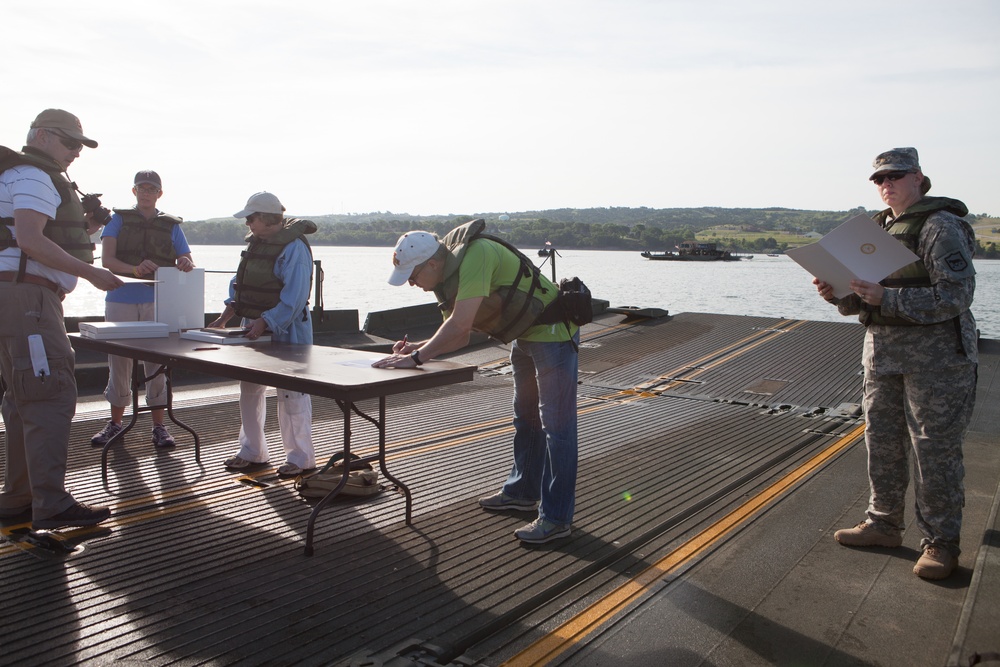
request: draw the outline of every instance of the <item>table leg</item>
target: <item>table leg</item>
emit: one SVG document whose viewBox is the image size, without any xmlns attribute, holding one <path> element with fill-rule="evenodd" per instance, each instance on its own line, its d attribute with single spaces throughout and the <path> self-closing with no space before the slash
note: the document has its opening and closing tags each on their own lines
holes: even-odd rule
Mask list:
<svg viewBox="0 0 1000 667">
<path fill-rule="evenodd" d="M 144 384 L 143 375 L 139 373 L 140 363 L 137 359 L 132 359 L 132 398 L 133 408 L 130 421 L 122 430 L 106 442 L 102 449 L 102 480 L 105 489 L 110 490 L 109 487 L 107 471 L 108 463 L 108 453 L 110 449 L 115 443 L 124 441 L 125 434 L 132 429 L 136 422 L 140 408 L 138 398 L 138 390 Z"/>
<path fill-rule="evenodd" d="M 172 384 L 172 377 L 170 368 L 162 365 L 157 373 L 164 373 L 167 395 L 166 411 L 171 422 L 185 430 L 191 434 L 194 440 L 196 462 L 200 463 L 200 439 L 194 429 L 177 419 L 173 412 L 172 405 L 173 401 Z"/>
<path fill-rule="evenodd" d="M 343 412 L 343 452 L 344 474 L 339 484 L 318 502 L 310 514 L 307 524 L 306 542 L 304 553 L 306 557 L 314 555 L 313 541 L 315 522 L 320 512 L 341 490 L 345 486 L 350 473 L 351 412 L 349 403 L 337 400 L 337 404 Z"/>
<path fill-rule="evenodd" d="M 350 451 L 351 437 L 351 411 L 373 424 L 379 432 L 379 448 L 377 456 L 361 457 L 362 461 L 378 461 L 380 470 L 384 476 L 403 492 L 405 499 L 405 523 L 409 526 L 412 522 L 412 498 L 408 487 L 389 473 L 386 461 L 386 448 L 385 425 L 386 421 L 385 396 L 379 398 L 379 417 L 375 419 L 358 409 L 354 403 L 336 400 L 343 413 L 344 425 L 344 440 L 343 451 L 344 475 L 338 485 L 319 501 L 311 512 L 307 525 L 305 556 L 312 556 L 314 552 L 313 543 L 315 522 L 322 508 L 336 496 L 346 484 L 350 471 L 351 455 Z"/>
<path fill-rule="evenodd" d="M 124 438 L 125 434 L 134 427 L 140 412 L 149 412 L 158 407 L 164 407 L 171 422 L 190 433 L 194 438 L 196 462 L 200 463 L 200 440 L 197 434 L 193 429 L 176 418 L 172 408 L 173 398 L 171 369 L 165 365 L 159 366 L 158 370 L 147 378 L 139 369 L 145 367 L 139 359 L 132 359 L 133 364 L 132 371 L 132 414 L 129 423 L 117 434 L 106 443 L 102 450 L 102 478 L 105 488 L 108 488 L 107 464 L 108 452 L 114 444 Z M 167 396 L 166 406 L 139 406 L 139 390 L 143 388 L 147 382 L 162 373 L 165 377 Z"/>
<path fill-rule="evenodd" d="M 386 458 L 385 417 L 385 396 L 379 398 L 379 417 L 377 425 L 379 433 L 379 448 L 378 461 L 382 474 L 404 493 L 405 501 L 405 525 L 411 525 L 412 521 L 412 499 L 408 487 L 388 472 Z"/>
</svg>

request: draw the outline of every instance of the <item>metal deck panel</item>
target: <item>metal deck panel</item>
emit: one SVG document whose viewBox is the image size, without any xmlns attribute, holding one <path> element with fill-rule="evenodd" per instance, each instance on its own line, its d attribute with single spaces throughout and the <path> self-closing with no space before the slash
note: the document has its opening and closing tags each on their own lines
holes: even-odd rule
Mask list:
<svg viewBox="0 0 1000 667">
<path fill-rule="evenodd" d="M 640 323 L 613 337 L 608 353 L 603 351 L 602 336 L 585 337 L 585 345 L 599 346 L 581 365 L 584 382 L 624 390 L 656 392 L 713 400 L 826 412 L 860 400 L 861 384 L 860 345 L 865 330 L 859 324 L 827 323 L 754 317 L 681 314 L 670 319 L 669 323 Z M 631 357 L 626 353 L 640 350 L 644 353 Z M 815 382 L 817 373 L 823 377 L 823 382 Z"/>
<path fill-rule="evenodd" d="M 420 406 L 438 419 L 409 422 L 406 433 L 425 442 L 394 454 L 391 469 L 410 485 L 415 497 L 413 529 L 401 525 L 402 501 L 388 493 L 370 502 L 337 503 L 319 517 L 315 557 L 304 559 L 300 548 L 308 506 L 269 472 L 254 475 L 266 488 L 241 484 L 218 464 L 234 447 L 232 418 L 228 439 L 219 438 L 220 410 L 234 414 L 236 405 L 184 408 L 180 417 L 205 434 L 204 470 L 196 468 L 184 446 L 168 457 L 134 442 L 112 461 L 111 490 L 120 496 L 110 529 L 77 532 L 99 535 L 86 542 L 86 551 L 65 561 L 66 576 L 53 581 L 30 555 L 6 547 L 4 586 L 29 585 L 33 595 L 14 606 L 18 623 L 6 637 L 30 627 L 29 642 L 5 641 L 5 655 L 27 657 L 43 641 L 54 659 L 70 619 L 75 639 L 65 644 L 65 660 L 125 658 L 158 661 L 165 655 L 187 659 L 332 658 L 356 650 L 375 650 L 412 636 L 468 635 L 537 595 L 542 581 L 546 597 L 562 591 L 596 563 L 616 556 L 615 542 L 628 544 L 713 494 L 722 492 L 756 459 L 780 458 L 788 443 L 823 441 L 806 431 L 813 421 L 791 416 L 756 416 L 737 406 L 655 397 L 628 401 L 599 401 L 582 419 L 581 498 L 574 550 L 520 548 L 511 531 L 531 517 L 479 511 L 474 500 L 499 486 L 509 463 L 509 425 L 477 423 L 470 415 L 505 411 L 510 398 L 506 379 L 485 380 L 494 390 L 438 397 Z M 637 420 L 662 422 L 672 437 L 649 431 L 627 439 L 608 437 Z M 72 486 L 100 497 L 98 488 L 80 482 L 93 476 L 93 461 L 73 472 Z M 318 430 L 333 438 L 340 425 L 317 409 Z M 649 460 L 622 484 L 623 460 Z M 100 424 L 95 420 L 74 424 L 74 436 L 81 440 Z M 785 433 L 786 444 L 760 434 L 764 423 Z M 274 648 L 298 636 L 296 654 Z M 311 635 L 318 627 L 337 628 L 336 637 Z M 444 408 L 463 418 L 441 423 Z"/>
<path fill-rule="evenodd" d="M 102 423 L 95 413 L 73 425 L 70 484 L 82 500 L 113 503 L 115 515 L 107 528 L 71 532 L 86 549 L 67 559 L 46 556 L 42 550 L 0 544 L 0 584 L 6 593 L 0 652 L 1 663 L 69 664 L 137 660 L 157 664 L 334 664 L 354 655 L 393 655 L 412 638 L 494 665 L 609 586 L 634 575 L 754 493 L 858 427 L 855 418 L 767 410 L 757 406 L 664 393 L 627 394 L 583 373 L 580 391 L 580 467 L 577 518 L 572 539 L 534 548 L 518 544 L 511 531 L 532 518 L 532 513 L 491 513 L 480 510 L 474 500 L 497 489 L 509 468 L 511 380 L 505 374 L 482 373 L 474 382 L 389 398 L 387 422 L 390 470 L 411 487 L 414 499 L 414 526 L 403 525 L 403 499 L 390 491 L 370 500 L 334 501 L 318 519 L 315 557 L 301 555 L 309 506 L 267 466 L 250 474 L 252 486 L 223 470 L 220 462 L 234 451 L 239 416 L 231 393 L 218 403 L 183 402 L 178 415 L 203 435 L 202 466 L 197 466 L 186 434 L 172 453 L 156 452 L 146 441 L 149 424 L 112 455 L 109 489 L 101 489 L 98 451 L 85 444 Z M 702 315 L 624 325 L 603 319 L 602 348 L 583 347 L 581 368 L 601 349 L 619 363 L 640 365 L 682 326 L 706 331 L 720 350 L 732 339 L 731 328 Z M 846 511 L 836 503 L 848 497 L 851 508 L 865 492 L 863 464 L 833 484 L 833 496 L 816 495 L 811 481 L 776 506 L 796 508 L 799 497 L 832 513 Z M 313 401 L 317 453 L 333 452 L 343 431 L 340 413 L 329 401 Z M 693 594 L 707 585 L 683 573 L 662 586 L 694 606 L 682 614 L 701 619 L 705 598 Z M 783 559 L 769 557 L 769 544 L 736 540 L 723 543 L 776 572 Z M 732 624 L 717 620 L 716 631 L 739 642 L 741 607 L 729 607 Z M 687 569 L 721 580 L 729 565 L 718 570 L 709 554 Z M 361 449 L 375 445 L 375 431 L 356 419 L 353 440 Z M 271 398 L 267 433 L 274 456 L 281 452 Z M 802 602 L 793 589 L 771 599 L 794 610 Z M 642 628 L 643 606 L 623 615 L 624 627 Z M 801 533 L 815 543 L 831 539 L 812 524 Z M 586 646 L 614 645 L 617 634 L 605 631 Z M 688 355 L 692 359 L 708 346 L 690 337 Z M 713 635 L 692 625 L 700 647 Z M 858 445 L 836 460 L 857 463 Z M 743 644 L 775 639 L 763 629 Z M 759 519 L 739 534 L 744 535 L 770 524 Z M 820 337 L 838 326 L 813 323 Z M 851 574 L 851 565 L 835 560 L 836 572 Z M 504 349 L 475 354 L 503 359 Z M 630 343 L 641 336 L 644 353 Z"/>
</svg>

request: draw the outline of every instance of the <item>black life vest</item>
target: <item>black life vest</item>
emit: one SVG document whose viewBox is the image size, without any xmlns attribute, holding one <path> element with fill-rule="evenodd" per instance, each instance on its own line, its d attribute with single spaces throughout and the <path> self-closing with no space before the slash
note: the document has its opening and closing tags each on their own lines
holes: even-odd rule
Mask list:
<svg viewBox="0 0 1000 667">
<path fill-rule="evenodd" d="M 314 233 L 318 228 L 311 220 L 288 219 L 283 221 L 283 228 L 267 240 L 259 239 L 251 234 L 247 235 L 248 247 L 241 254 L 241 261 L 237 271 L 235 287 L 234 310 L 240 317 L 254 319 L 260 317 L 262 313 L 276 306 L 280 301 L 280 293 L 284 285 L 274 272 L 277 258 L 288 244 L 299 238 L 305 243 L 311 254 L 311 249 L 305 235 Z"/>
<path fill-rule="evenodd" d="M 167 267 L 175 265 L 177 254 L 172 241 L 173 226 L 181 223 L 182 219 L 159 211 L 153 219 L 147 219 L 137 208 L 123 209 L 114 208 L 114 212 L 121 216 L 123 223 L 117 239 L 115 256 L 120 260 L 129 264 L 137 265 L 146 259 L 152 260 L 159 266 Z"/>
<path fill-rule="evenodd" d="M 27 165 L 39 168 L 49 176 L 61 200 L 56 212 L 56 217 L 47 221 L 43 231 L 44 235 L 74 257 L 90 264 L 94 262 L 94 246 L 87 231 L 87 224 L 83 207 L 75 183 L 70 182 L 59 165 L 47 154 L 31 146 L 25 146 L 20 153 L 0 145 L 0 173 L 16 166 Z M 0 250 L 18 246 L 10 228 L 14 225 L 14 218 L 2 218 L 0 224 Z"/>
</svg>

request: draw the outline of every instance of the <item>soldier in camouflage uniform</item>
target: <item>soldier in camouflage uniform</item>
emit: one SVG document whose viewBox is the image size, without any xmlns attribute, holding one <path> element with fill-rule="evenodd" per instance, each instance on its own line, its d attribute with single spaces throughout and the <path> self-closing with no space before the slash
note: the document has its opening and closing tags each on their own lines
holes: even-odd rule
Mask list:
<svg viewBox="0 0 1000 667">
<path fill-rule="evenodd" d="M 950 575 L 957 565 L 964 498 L 962 444 L 975 402 L 977 361 L 977 329 L 970 307 L 974 298 L 975 272 L 972 262 L 975 244 L 972 228 L 963 218 L 969 211 L 960 200 L 927 196 L 931 181 L 922 173 L 915 148 L 897 148 L 880 154 L 873 163 L 875 170 L 871 177 L 888 208 L 875 216 L 876 221 L 919 256 L 919 260 L 876 284 L 858 280 L 850 282 L 853 293 L 837 300 L 829 284 L 814 279 L 820 294 L 844 315 L 856 315 L 867 328 L 863 351 L 866 439 L 871 496 L 866 519 L 853 528 L 836 531 L 835 538 L 843 545 L 895 547 L 902 543 L 905 495 L 908 483 L 908 455 L 913 457 L 916 523 L 924 537 L 921 541 L 922 554 L 913 572 L 924 579 L 942 579 Z"/>
</svg>

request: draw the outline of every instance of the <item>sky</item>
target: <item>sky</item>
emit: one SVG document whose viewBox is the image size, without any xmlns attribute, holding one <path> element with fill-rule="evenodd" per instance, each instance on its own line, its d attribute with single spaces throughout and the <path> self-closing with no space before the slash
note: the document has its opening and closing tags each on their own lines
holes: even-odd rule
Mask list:
<svg viewBox="0 0 1000 667">
<path fill-rule="evenodd" d="M 191 221 L 232 216 L 255 191 L 270 190 L 294 216 L 378 212 L 449 215 L 599 207 L 720 207 L 837 210 L 883 208 L 869 177 L 874 156 L 894 146 L 916 146 L 934 194 L 962 199 L 974 213 L 1000 214 L 1000 3 L 995 0 L 911 0 L 907 2 L 768 0 L 290 0 L 173 0 L 162 2 L 48 0 L 4 3 L 0 144 L 19 148 L 34 117 L 44 108 L 63 108 L 77 115 L 98 149 L 86 149 L 68 172 L 85 192 L 101 192 L 106 206 L 130 206 L 133 174 L 154 168 L 164 180 L 161 208 Z"/>
</svg>

